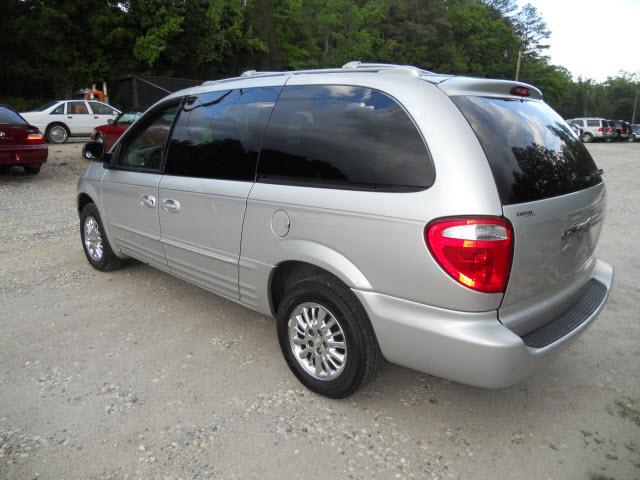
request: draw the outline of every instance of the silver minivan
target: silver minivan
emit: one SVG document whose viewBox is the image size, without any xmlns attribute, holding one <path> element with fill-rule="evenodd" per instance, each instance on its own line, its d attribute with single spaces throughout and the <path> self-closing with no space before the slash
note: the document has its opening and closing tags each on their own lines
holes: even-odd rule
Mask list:
<svg viewBox="0 0 640 480">
<path fill-rule="evenodd" d="M 584 331 L 603 309 L 613 282 L 613 268 L 593 256 L 605 213 L 605 190 L 601 171 L 566 123 L 543 101 L 540 90 L 522 83 L 438 75 L 414 67 L 352 62 L 339 69 L 264 73 L 248 72 L 237 78 L 216 81 L 169 95 L 145 112 L 107 153 L 99 143 L 87 143 L 84 152 L 95 160 L 77 184 L 82 243 L 89 262 L 100 271 L 121 268 L 124 257 L 132 257 L 254 310 L 276 318 L 279 343 L 288 366 L 305 386 L 326 396 L 346 397 L 374 378 L 385 361 L 474 386 L 493 388 L 505 387 L 527 377 Z"/>
</svg>

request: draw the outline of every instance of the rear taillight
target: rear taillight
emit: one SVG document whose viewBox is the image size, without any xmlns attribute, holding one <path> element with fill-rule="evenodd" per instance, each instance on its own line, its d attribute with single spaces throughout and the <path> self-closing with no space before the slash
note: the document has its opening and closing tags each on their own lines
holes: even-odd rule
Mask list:
<svg viewBox="0 0 640 480">
<path fill-rule="evenodd" d="M 39 144 L 45 143 L 45 139 L 43 135 L 39 133 L 33 133 L 27 135 L 26 139 L 28 143 Z"/>
<path fill-rule="evenodd" d="M 599 132 L 603 132 L 604 131 L 602 127 L 601 127 L 596 130 Z"/>
<path fill-rule="evenodd" d="M 506 219 L 499 217 L 455 217 L 433 221 L 425 227 L 424 234 L 426 243 L 432 255 L 443 269 L 458 282 L 471 289 L 486 293 L 496 293 L 505 291 L 512 261 L 513 243 L 512 227 Z"/>
</svg>

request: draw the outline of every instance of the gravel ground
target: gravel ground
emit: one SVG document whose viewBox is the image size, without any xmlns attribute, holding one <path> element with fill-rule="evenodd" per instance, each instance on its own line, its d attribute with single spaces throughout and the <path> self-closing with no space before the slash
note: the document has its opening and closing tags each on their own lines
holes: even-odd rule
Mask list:
<svg viewBox="0 0 640 480">
<path fill-rule="evenodd" d="M 605 173 L 609 194 L 608 216 L 597 254 L 616 267 L 616 283 L 608 306 L 595 324 L 548 368 L 526 382 L 507 389 L 491 391 L 468 387 L 387 364 L 378 380 L 348 400 L 337 401 L 319 397 L 301 387 L 287 369 L 278 349 L 274 321 L 136 262 L 114 273 L 98 273 L 87 264 L 80 246 L 74 187 L 87 162 L 80 158 L 81 143 L 50 147 L 50 160 L 36 177 L 24 175 L 20 169 L 0 171 L 0 479 L 160 478 L 165 479 L 377 478 L 544 479 L 640 479 L 640 275 L 638 271 L 640 144 L 597 144 L 588 146 Z"/>
</svg>

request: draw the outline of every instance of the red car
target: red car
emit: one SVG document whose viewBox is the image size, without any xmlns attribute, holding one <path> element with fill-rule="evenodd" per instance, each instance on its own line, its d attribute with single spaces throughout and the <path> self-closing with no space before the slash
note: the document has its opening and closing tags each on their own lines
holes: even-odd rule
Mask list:
<svg viewBox="0 0 640 480">
<path fill-rule="evenodd" d="M 140 112 L 128 111 L 120 114 L 110 123 L 96 127 L 91 134 L 91 140 L 96 141 L 103 142 L 105 146 L 105 151 L 109 150 L 120 136 L 128 129 L 130 125 L 143 114 Z"/>
<path fill-rule="evenodd" d="M 48 148 L 43 135 L 36 127 L 31 125 L 18 113 L 8 106 L 0 105 L 0 166 L 10 166 L 17 165 L 22 166 L 27 174 L 38 174 L 43 163 L 47 162 L 48 154 Z"/>
</svg>

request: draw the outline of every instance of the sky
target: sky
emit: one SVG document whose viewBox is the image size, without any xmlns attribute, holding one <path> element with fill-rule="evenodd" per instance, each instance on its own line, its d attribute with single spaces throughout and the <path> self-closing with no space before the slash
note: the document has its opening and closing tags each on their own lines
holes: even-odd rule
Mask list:
<svg viewBox="0 0 640 480">
<path fill-rule="evenodd" d="M 640 72 L 640 55 L 638 48 L 640 40 L 640 0 L 517 0 L 520 6 L 530 3 L 538 9 L 551 31 L 549 55 L 552 63 L 567 68 L 576 80 L 580 76 L 601 82 L 623 70 L 633 73 Z"/>
</svg>

